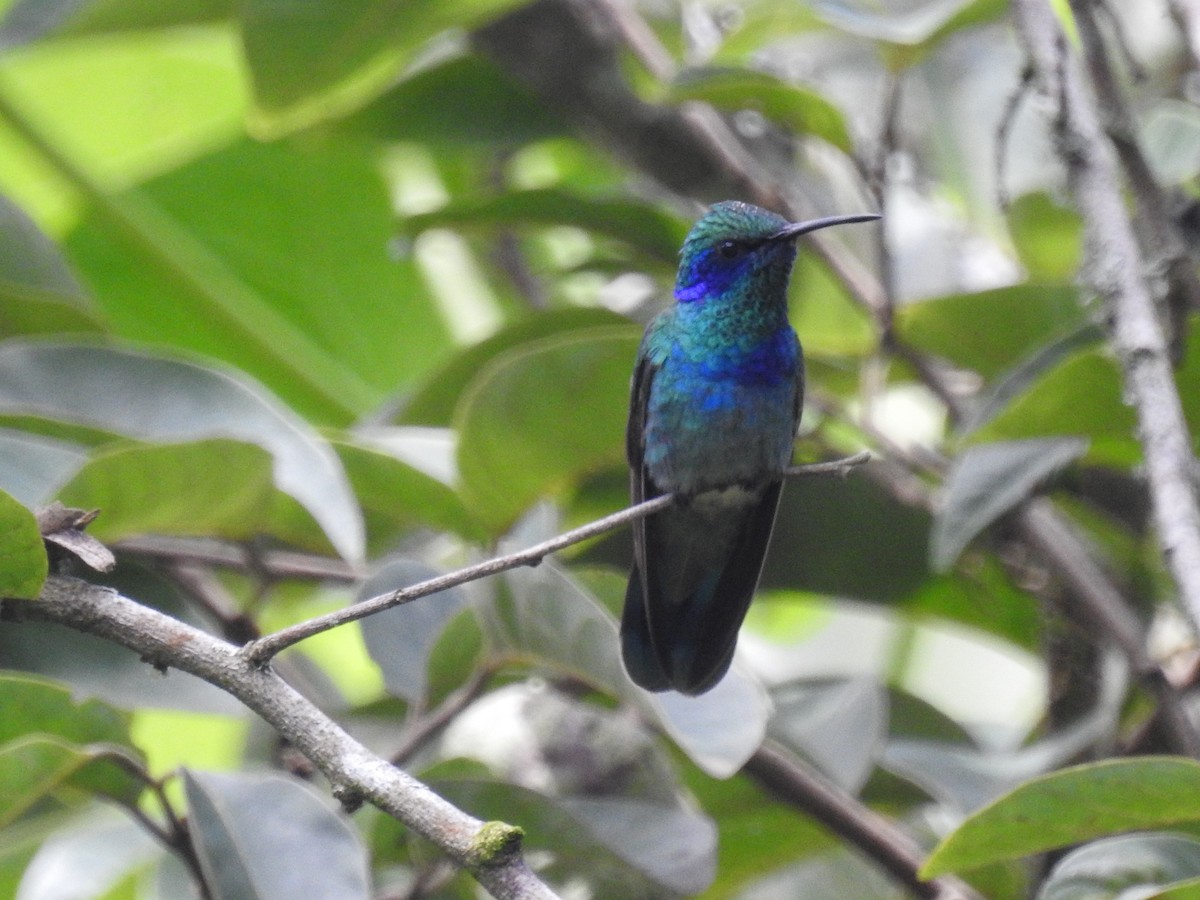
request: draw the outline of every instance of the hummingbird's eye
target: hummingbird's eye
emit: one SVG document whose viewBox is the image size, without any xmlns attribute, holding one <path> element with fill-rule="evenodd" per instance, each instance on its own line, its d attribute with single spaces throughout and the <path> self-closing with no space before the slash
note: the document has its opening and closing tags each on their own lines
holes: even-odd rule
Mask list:
<svg viewBox="0 0 1200 900">
<path fill-rule="evenodd" d="M 741 256 L 745 251 L 745 245 L 736 241 L 728 240 L 720 243 L 717 247 L 717 251 L 722 258 L 726 260 L 734 260 Z"/>
</svg>

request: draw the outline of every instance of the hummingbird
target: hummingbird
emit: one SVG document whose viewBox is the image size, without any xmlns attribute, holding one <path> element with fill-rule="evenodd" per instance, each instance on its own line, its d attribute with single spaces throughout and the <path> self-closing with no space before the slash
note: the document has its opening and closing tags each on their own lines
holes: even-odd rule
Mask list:
<svg viewBox="0 0 1200 900">
<path fill-rule="evenodd" d="M 829 226 L 876 220 L 876 213 L 836 216 L 795 223 L 760 207 L 737 201 L 720 202 L 694 224 L 684 241 L 674 292 L 675 303 L 649 322 L 638 350 L 632 381 L 626 444 L 633 504 L 671 492 L 674 505 L 633 523 L 634 555 L 621 624 L 622 657 L 631 679 L 646 690 L 701 695 L 722 679 L 731 664 L 739 631 L 760 577 L 802 409 L 804 374 L 802 347 L 788 317 L 787 291 L 799 236 Z"/>
</svg>

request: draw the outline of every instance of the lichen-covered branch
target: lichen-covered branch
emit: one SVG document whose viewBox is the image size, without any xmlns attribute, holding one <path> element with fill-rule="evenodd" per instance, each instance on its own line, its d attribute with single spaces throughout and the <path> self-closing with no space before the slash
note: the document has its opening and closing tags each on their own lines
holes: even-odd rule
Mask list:
<svg viewBox="0 0 1200 900">
<path fill-rule="evenodd" d="M 301 752 L 331 781 L 340 796 L 360 798 L 374 804 L 438 846 L 458 865 L 466 869 L 498 900 L 552 900 L 556 895 L 526 866 L 519 851 L 520 830 L 500 823 L 484 823 L 452 805 L 421 782 L 371 752 L 270 670 L 243 659 L 235 646 L 108 589 L 61 576 L 51 576 L 37 601 L 6 600 L 20 617 L 55 622 L 125 646 L 155 666 L 187 672 L 228 692 L 262 717 Z"/>
</svg>

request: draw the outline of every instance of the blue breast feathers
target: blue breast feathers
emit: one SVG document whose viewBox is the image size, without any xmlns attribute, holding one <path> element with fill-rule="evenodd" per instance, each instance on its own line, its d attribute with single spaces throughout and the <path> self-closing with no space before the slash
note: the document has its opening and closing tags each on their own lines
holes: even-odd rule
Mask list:
<svg viewBox="0 0 1200 900">
<path fill-rule="evenodd" d="M 705 354 L 698 359 L 691 357 L 677 344 L 672 354 L 671 365 L 677 368 L 675 379 L 684 382 L 694 379 L 706 381 L 729 382 L 740 387 L 772 387 L 794 380 L 799 362 L 799 349 L 794 333 L 787 325 L 769 337 L 747 347 L 729 347 L 717 352 Z"/>
</svg>

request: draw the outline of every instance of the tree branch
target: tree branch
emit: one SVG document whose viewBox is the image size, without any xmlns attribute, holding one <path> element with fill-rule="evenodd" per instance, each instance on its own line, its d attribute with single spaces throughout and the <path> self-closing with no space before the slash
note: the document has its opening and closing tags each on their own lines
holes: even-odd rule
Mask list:
<svg viewBox="0 0 1200 900">
<path fill-rule="evenodd" d="M 1147 249 L 1155 268 L 1163 270 L 1167 307 L 1175 317 L 1174 325 L 1181 329 L 1187 310 L 1200 309 L 1200 280 L 1196 272 L 1197 260 L 1180 231 L 1177 221 L 1170 214 L 1171 206 L 1166 193 L 1157 182 L 1137 140 L 1135 122 L 1113 69 L 1094 12 L 1095 0 L 1070 0 L 1096 100 L 1096 108 L 1100 121 L 1114 148 L 1136 202 L 1136 217 Z"/>
<path fill-rule="evenodd" d="M 515 568 L 538 565 L 546 556 L 565 548 L 616 529 L 630 522 L 671 506 L 675 496 L 667 494 L 632 506 L 527 548 L 456 570 L 399 590 L 380 595 L 333 612 L 301 622 L 246 644 L 240 653 L 251 664 L 262 665 L 287 647 L 320 633 L 452 587 Z M 868 460 L 871 454 L 863 452 L 843 459 L 789 468 L 784 474 L 788 477 L 811 474 L 844 473 Z"/>
<path fill-rule="evenodd" d="M 1076 58 L 1049 5 L 1042 0 L 1015 0 L 1012 8 L 1040 90 L 1058 106 L 1054 127 L 1060 155 L 1066 163 L 1070 190 L 1083 217 L 1090 254 L 1089 276 L 1094 288 L 1105 301 L 1111 341 L 1122 369 L 1125 392 L 1136 410 L 1158 537 L 1181 603 L 1196 630 L 1200 632 L 1200 512 L 1191 476 L 1194 458 L 1180 399 L 1174 384 L 1166 340 L 1144 277 L 1143 261 L 1126 211 L 1118 168 L 1101 123 L 1095 98 L 1086 91 Z"/>
<path fill-rule="evenodd" d="M 246 660 L 233 645 L 105 588 L 61 576 L 50 576 L 36 601 L 5 600 L 5 604 L 26 618 L 54 622 L 115 642 L 137 653 L 154 666 L 185 671 L 224 690 L 253 710 L 309 758 L 343 796 L 364 798 L 434 843 L 461 867 L 466 869 L 498 900 L 553 900 L 556 895 L 530 871 L 520 854 L 520 829 L 500 823 L 485 823 L 456 808 L 419 781 L 375 755 L 271 671 Z"/>
<path fill-rule="evenodd" d="M 745 771 L 775 794 L 799 808 L 867 855 L 886 871 L 918 896 L 930 900 L 981 900 L 980 895 L 967 885 L 952 876 L 923 881 L 918 874 L 925 854 L 915 842 L 884 818 L 829 782 L 820 774 L 796 760 L 768 741 L 746 762 Z"/>
<path fill-rule="evenodd" d="M 1190 67 L 1194 71 L 1200 71 L 1200 0 L 1168 0 L 1167 4 L 1171 15 L 1182 35 L 1186 47 L 1190 55 Z"/>
</svg>

